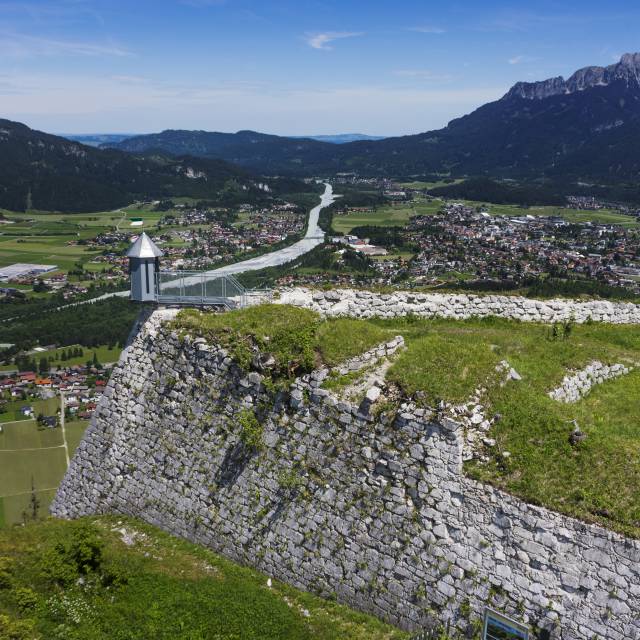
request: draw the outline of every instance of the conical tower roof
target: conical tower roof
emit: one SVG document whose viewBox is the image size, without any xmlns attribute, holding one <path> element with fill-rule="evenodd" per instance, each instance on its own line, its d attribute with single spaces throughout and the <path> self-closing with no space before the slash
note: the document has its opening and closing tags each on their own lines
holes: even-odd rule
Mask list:
<svg viewBox="0 0 640 640">
<path fill-rule="evenodd" d="M 126 256 L 130 258 L 154 258 L 163 256 L 162 252 L 149 237 L 144 231 L 128 250 Z"/>
</svg>

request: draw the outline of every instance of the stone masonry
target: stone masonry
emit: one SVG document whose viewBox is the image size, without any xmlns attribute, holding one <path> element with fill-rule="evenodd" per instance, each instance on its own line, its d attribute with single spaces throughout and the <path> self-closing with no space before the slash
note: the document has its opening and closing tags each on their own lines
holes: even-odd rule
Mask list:
<svg viewBox="0 0 640 640">
<path fill-rule="evenodd" d="M 593 387 L 604 382 L 629 373 L 635 367 L 629 367 L 622 364 L 617 364 L 607 365 L 597 361 L 593 361 L 583 369 L 573 373 L 564 377 L 560 386 L 550 391 L 548 395 L 553 399 L 559 402 L 569 403 L 573 403 L 578 401 L 589 393 Z"/>
<path fill-rule="evenodd" d="M 114 513 L 135 516 L 300 588 L 329 596 L 412 631 L 445 621 L 464 636 L 472 638 L 487 604 L 529 624 L 538 638 L 640 640 L 640 542 L 524 502 L 505 493 L 465 477 L 462 471 L 463 434 L 461 424 L 405 402 L 394 415 L 344 402 L 320 385 L 328 372 L 322 369 L 296 381 L 287 392 L 267 391 L 261 373 L 242 371 L 223 349 L 200 338 L 178 335 L 162 323 L 174 312 L 157 311 L 125 350 L 52 505 L 52 514 L 69 519 L 89 514 Z M 243 435 L 249 424 L 260 425 L 262 446 L 251 448 Z"/>
<path fill-rule="evenodd" d="M 458 319 L 493 316 L 524 321 L 551 323 L 572 320 L 578 323 L 590 321 L 624 324 L 640 324 L 640 306 L 632 303 L 612 302 L 597 300 L 584 302 L 564 299 L 536 300 L 517 296 L 417 293 L 399 291 L 388 294 L 349 289 L 319 291 L 303 288 L 283 289 L 277 302 L 309 308 L 328 316 L 346 316 L 364 318 L 376 316 L 389 318 L 411 314 L 424 317 L 440 317 Z"/>
</svg>

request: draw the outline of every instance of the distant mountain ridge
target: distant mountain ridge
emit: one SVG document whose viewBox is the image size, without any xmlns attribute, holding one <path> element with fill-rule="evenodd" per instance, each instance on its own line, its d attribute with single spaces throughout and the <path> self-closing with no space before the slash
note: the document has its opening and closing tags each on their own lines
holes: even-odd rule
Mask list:
<svg viewBox="0 0 640 640">
<path fill-rule="evenodd" d="M 291 138 L 245 130 L 233 133 L 182 130 L 166 130 L 159 133 L 136 136 L 116 144 L 102 146 L 101 148 L 115 148 L 133 153 L 145 153 L 151 150 L 174 155 L 188 155 L 209 158 L 218 158 L 254 170 L 258 166 L 260 172 L 269 174 L 281 172 L 300 175 L 305 175 L 309 173 L 304 163 L 310 159 L 319 160 L 323 166 L 339 167 L 338 158 L 340 147 L 345 146 L 304 138 Z"/>
<path fill-rule="evenodd" d="M 296 138 L 304 138 L 311 139 L 323 142 L 327 142 L 335 144 L 341 144 L 358 141 L 373 141 L 385 139 L 385 136 L 375 136 L 357 133 L 348 133 L 346 134 L 300 136 L 290 136 Z"/>
<path fill-rule="evenodd" d="M 268 174 L 314 175 L 353 170 L 363 175 L 411 176 L 436 173 L 457 176 L 486 176 L 521 179 L 618 184 L 640 180 L 640 159 L 636 149 L 640 134 L 640 53 L 623 55 L 619 63 L 606 67 L 587 67 L 576 72 L 567 80 L 555 78 L 536 83 L 518 83 L 501 99 L 484 105 L 467 115 L 453 120 L 443 129 L 412 135 L 374 140 L 361 140 L 337 145 L 310 139 L 295 139 L 245 131 L 232 134 L 172 130 L 145 136 L 137 136 L 113 146 L 138 154 L 155 148 L 171 154 L 188 154 L 219 158 Z"/>
</svg>

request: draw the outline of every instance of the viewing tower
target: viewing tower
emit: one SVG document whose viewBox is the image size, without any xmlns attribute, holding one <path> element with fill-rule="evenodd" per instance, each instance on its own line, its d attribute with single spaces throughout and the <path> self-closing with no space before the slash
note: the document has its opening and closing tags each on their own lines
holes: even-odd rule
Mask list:
<svg viewBox="0 0 640 640">
<path fill-rule="evenodd" d="M 142 232 L 126 254 L 129 259 L 129 264 L 131 288 L 131 300 L 141 302 L 155 302 L 157 298 L 157 278 L 159 271 L 159 261 L 163 254 L 146 233 Z"/>
</svg>

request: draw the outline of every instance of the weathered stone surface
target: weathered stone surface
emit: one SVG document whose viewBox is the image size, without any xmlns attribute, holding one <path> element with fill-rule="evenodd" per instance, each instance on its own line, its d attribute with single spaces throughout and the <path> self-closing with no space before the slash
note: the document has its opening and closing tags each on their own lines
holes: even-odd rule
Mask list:
<svg viewBox="0 0 640 640">
<path fill-rule="evenodd" d="M 379 422 L 317 387 L 328 371 L 316 372 L 295 382 L 289 394 L 269 395 L 259 376 L 249 376 L 232 363 L 224 349 L 187 337 L 183 340 L 160 325 L 172 312 L 155 313 L 125 352 L 53 502 L 52 514 L 67 518 L 96 513 L 119 513 L 135 516 L 292 584 L 325 595 L 335 593 L 339 600 L 412 630 L 430 624 L 430 610 L 438 609 L 437 618 L 464 633 L 470 618 L 479 619 L 487 603 L 550 633 L 550 637 L 578 640 L 597 638 L 640 640 L 640 542 L 529 504 L 463 476 L 464 429 L 454 420 L 434 421 L 431 413 L 406 402 L 392 425 Z M 242 444 L 238 414 L 248 409 L 256 411 L 264 430 L 262 450 L 250 451 Z M 381 299 L 359 291 L 358 304 Z M 425 304 L 427 296 L 417 295 L 405 305 Z"/>
</svg>

